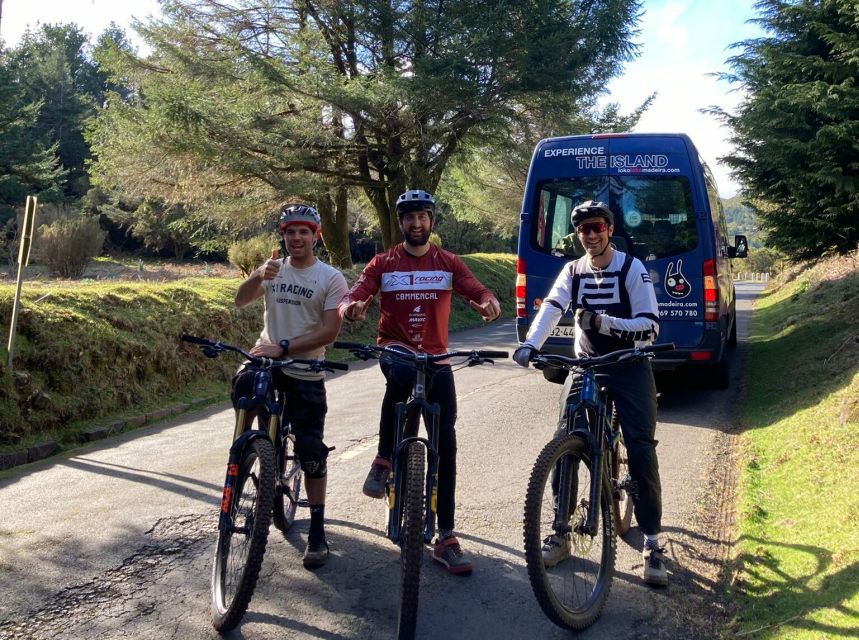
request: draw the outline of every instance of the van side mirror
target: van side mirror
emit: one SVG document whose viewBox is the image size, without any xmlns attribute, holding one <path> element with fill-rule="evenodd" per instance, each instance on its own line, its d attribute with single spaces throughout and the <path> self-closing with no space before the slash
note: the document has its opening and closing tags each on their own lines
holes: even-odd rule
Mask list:
<svg viewBox="0 0 859 640">
<path fill-rule="evenodd" d="M 747 239 L 745 235 L 735 235 L 734 247 L 732 247 L 734 255 L 729 257 L 744 258 L 748 258 L 748 244 Z"/>
</svg>

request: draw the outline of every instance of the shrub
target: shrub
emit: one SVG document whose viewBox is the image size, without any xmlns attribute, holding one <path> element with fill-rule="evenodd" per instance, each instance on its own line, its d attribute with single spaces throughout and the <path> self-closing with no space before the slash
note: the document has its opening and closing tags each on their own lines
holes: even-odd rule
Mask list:
<svg viewBox="0 0 859 640">
<path fill-rule="evenodd" d="M 277 247 L 276 239 L 269 233 L 238 241 L 229 246 L 228 257 L 229 262 L 241 271 L 242 275 L 246 277 L 257 267 L 263 264 L 271 255 L 271 251 Z"/>
<path fill-rule="evenodd" d="M 38 237 L 33 249 L 33 254 L 50 267 L 52 272 L 64 278 L 76 278 L 82 275 L 90 261 L 101 252 L 106 234 L 100 227 L 98 217 L 82 215 L 72 218 L 59 220 L 49 225 L 42 225 L 38 231 Z"/>
</svg>

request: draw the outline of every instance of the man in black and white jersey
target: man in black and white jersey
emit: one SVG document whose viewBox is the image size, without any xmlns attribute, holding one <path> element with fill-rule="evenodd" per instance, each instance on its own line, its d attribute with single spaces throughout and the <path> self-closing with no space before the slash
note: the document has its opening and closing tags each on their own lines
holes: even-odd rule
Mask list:
<svg viewBox="0 0 859 640">
<path fill-rule="evenodd" d="M 514 354 L 514 361 L 527 368 L 534 352 L 542 346 L 569 306 L 577 309 L 574 348 L 576 356 L 597 356 L 619 349 L 651 344 L 658 335 L 658 307 L 651 279 L 641 261 L 614 248 L 609 241 L 613 231 L 613 215 L 608 206 L 600 202 L 587 201 L 572 210 L 571 219 L 587 255 L 564 265 L 531 325 L 524 341 Z M 668 579 L 663 552 L 658 536 L 661 529 L 661 487 L 656 450 L 656 388 L 649 360 L 632 364 L 624 363 L 604 368 L 598 377 L 615 401 L 629 457 L 630 474 L 637 485 L 637 496 L 634 501 L 636 519 L 645 537 L 643 578 L 648 584 L 667 585 Z M 544 564 L 552 567 L 570 556 L 570 540 L 554 535 L 546 539 L 543 549 Z M 573 380 L 570 375 L 560 397 L 563 406 Z"/>
</svg>

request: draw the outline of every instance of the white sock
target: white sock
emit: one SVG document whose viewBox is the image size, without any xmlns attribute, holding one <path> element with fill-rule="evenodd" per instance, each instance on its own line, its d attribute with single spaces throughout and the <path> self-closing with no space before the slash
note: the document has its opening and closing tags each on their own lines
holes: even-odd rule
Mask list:
<svg viewBox="0 0 859 640">
<path fill-rule="evenodd" d="M 654 535 L 645 534 L 645 547 L 653 548 L 657 549 L 661 548 L 658 538 L 658 534 Z"/>
</svg>

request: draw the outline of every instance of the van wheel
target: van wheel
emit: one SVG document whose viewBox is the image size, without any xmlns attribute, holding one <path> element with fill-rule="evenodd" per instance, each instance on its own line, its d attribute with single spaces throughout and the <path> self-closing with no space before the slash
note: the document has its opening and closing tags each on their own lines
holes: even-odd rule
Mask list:
<svg viewBox="0 0 859 640">
<path fill-rule="evenodd" d="M 737 320 L 735 315 L 727 343 L 728 348 L 737 348 Z"/>
<path fill-rule="evenodd" d="M 718 363 L 708 368 L 707 377 L 708 386 L 714 389 L 723 390 L 728 389 L 730 385 L 730 363 L 726 353 Z"/>
</svg>

